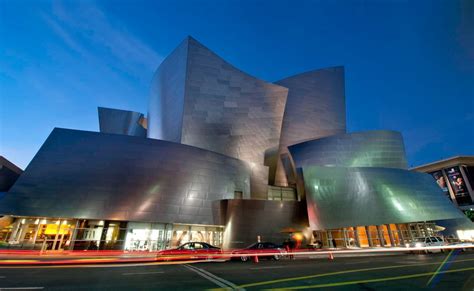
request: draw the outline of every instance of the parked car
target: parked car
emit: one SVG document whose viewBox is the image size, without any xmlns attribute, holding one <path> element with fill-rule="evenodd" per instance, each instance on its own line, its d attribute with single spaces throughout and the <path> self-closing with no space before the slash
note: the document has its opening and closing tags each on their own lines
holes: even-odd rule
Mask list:
<svg viewBox="0 0 474 291">
<path fill-rule="evenodd" d="M 252 257 L 256 255 L 260 258 L 267 258 L 271 259 L 278 260 L 285 254 L 285 250 L 279 246 L 273 243 L 269 242 L 257 242 L 243 249 L 235 250 L 231 254 L 240 254 L 240 256 L 234 257 L 232 258 L 236 259 L 240 259 L 243 263 L 247 261 Z M 266 254 L 261 256 L 258 254 Z"/>
<path fill-rule="evenodd" d="M 204 259 L 211 259 L 220 258 L 222 254 L 222 250 L 220 248 L 216 247 L 204 242 L 188 242 L 176 248 L 163 250 L 157 253 L 157 260 L 163 260 L 167 261 L 174 260 Z"/>
<path fill-rule="evenodd" d="M 442 238 L 440 237 L 433 236 L 429 237 L 424 237 L 416 238 L 415 240 L 408 244 L 406 244 L 406 247 L 414 248 L 429 247 L 438 246 L 442 246 L 446 245 Z M 434 252 L 438 251 L 439 252 L 443 252 L 443 250 L 441 249 L 432 249 L 428 250 L 421 250 L 426 253 Z"/>
</svg>

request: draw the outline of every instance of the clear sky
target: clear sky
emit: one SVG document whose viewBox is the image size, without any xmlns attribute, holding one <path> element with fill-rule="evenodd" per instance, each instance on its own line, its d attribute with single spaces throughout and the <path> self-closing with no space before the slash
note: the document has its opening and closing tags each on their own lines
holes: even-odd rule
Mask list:
<svg viewBox="0 0 474 291">
<path fill-rule="evenodd" d="M 238 68 L 265 80 L 273 81 L 298 73 L 327 66 L 344 65 L 346 70 L 347 123 L 349 131 L 388 129 L 401 131 L 405 139 L 409 163 L 413 166 L 456 155 L 474 155 L 474 1 L 422 1 L 358 1 L 354 0 L 340 1 L 229 1 L 219 0 L 197 1 L 110 1 L 96 2 L 85 0 L 51 2 L 42 0 L 28 1 L 0 0 L 0 154 L 24 169 L 54 127 L 98 131 L 97 106 L 132 110 L 146 113 L 150 82 L 154 71 L 166 55 L 189 34 Z"/>
</svg>

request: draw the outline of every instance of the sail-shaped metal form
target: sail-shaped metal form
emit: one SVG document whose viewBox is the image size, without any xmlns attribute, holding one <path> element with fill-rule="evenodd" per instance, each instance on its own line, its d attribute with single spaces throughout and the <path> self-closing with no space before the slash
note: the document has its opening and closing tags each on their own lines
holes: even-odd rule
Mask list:
<svg viewBox="0 0 474 291">
<path fill-rule="evenodd" d="M 248 162 L 253 167 L 252 184 L 252 197 L 266 199 L 268 180 L 268 168 L 264 166 L 265 150 L 274 147 L 278 147 L 288 89 L 284 87 L 260 80 L 236 68 L 194 39 L 189 36 L 163 63 L 158 69 L 153 79 L 148 116 L 148 137 L 173 141 L 213 151 Z"/>
<path fill-rule="evenodd" d="M 288 154 L 287 146 L 305 141 L 346 132 L 345 86 L 344 83 L 344 67 L 340 66 L 315 70 L 286 78 L 275 83 L 290 89 L 289 90 L 282 126 L 275 177 L 274 179 L 276 185 L 286 186 L 295 184 L 294 168 Z"/>
<path fill-rule="evenodd" d="M 312 229 L 318 230 L 342 228 L 357 225 L 376 225 L 448 219 L 467 219 L 460 210 L 456 209 L 446 197 L 430 175 L 408 171 L 403 140 L 400 133 L 392 131 L 383 131 L 379 130 L 336 135 L 304 142 L 288 147 L 294 162 L 300 173 L 304 182 L 304 193 L 306 198 L 309 221 Z"/>
</svg>

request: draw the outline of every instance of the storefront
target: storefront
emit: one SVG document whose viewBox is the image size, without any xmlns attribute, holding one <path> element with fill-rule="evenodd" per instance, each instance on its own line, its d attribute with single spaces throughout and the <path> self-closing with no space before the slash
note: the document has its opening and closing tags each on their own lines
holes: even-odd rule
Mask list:
<svg viewBox="0 0 474 291">
<path fill-rule="evenodd" d="M 422 222 L 418 223 L 378 225 L 350 227 L 346 228 L 330 230 L 318 231 L 313 232 L 314 241 L 323 247 L 335 247 L 339 248 L 354 247 L 390 247 L 403 246 L 408 242 L 412 241 L 414 238 L 432 236 L 436 235 L 437 229 L 435 224 L 431 222 Z"/>
<path fill-rule="evenodd" d="M 153 223 L 111 221 L 97 220 L 84 220 L 57 218 L 13 217 L 12 223 L 0 230 L 0 241 L 7 243 L 13 248 L 25 249 L 50 250 L 115 250 L 138 251 L 157 251 L 163 249 L 176 247 L 190 241 L 206 242 L 216 246 L 222 245 L 224 227 L 220 226 L 189 225 L 179 224 Z"/>
</svg>

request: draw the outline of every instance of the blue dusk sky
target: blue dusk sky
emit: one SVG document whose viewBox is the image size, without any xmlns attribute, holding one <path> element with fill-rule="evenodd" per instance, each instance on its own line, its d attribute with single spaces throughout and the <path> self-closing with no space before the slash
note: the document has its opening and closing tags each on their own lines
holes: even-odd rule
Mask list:
<svg viewBox="0 0 474 291">
<path fill-rule="evenodd" d="M 474 1 L 437 0 L 343 1 L 229 1 L 219 0 L 197 1 L 88 1 L 0 0 L 0 154 L 22 168 L 26 167 L 54 127 L 98 131 L 98 106 L 132 110 L 146 113 L 151 78 L 158 65 L 188 34 L 240 69 L 265 80 L 273 81 L 305 71 L 344 64 L 346 72 L 347 125 L 349 131 L 388 129 L 400 131 L 404 136 L 409 163 L 413 166 L 457 155 L 474 155 Z"/>
</svg>

